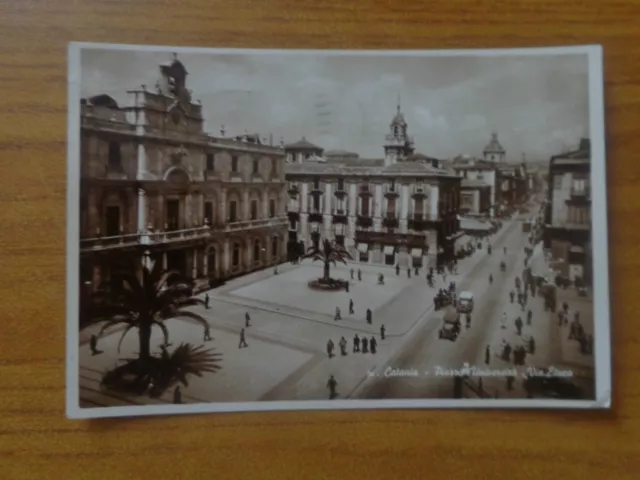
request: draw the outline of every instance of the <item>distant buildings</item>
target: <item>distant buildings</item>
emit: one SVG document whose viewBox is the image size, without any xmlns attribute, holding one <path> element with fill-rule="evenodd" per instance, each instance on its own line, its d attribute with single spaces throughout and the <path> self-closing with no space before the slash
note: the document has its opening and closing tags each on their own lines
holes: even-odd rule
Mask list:
<svg viewBox="0 0 640 480">
<path fill-rule="evenodd" d="M 459 224 L 458 220 L 461 180 L 452 170 L 444 169 L 440 161 L 415 152 L 412 138 L 407 134 L 408 126 L 399 106 L 383 144 L 385 156 L 379 159 L 361 159 L 352 152 L 331 152 L 323 157 L 323 149 L 304 140 L 284 146 L 287 158 L 286 177 L 288 183 L 289 251 L 292 256 L 302 252 L 325 237 L 345 247 L 360 262 L 403 266 L 423 265 L 429 261 L 444 261 L 453 258 L 455 241 L 459 235 Z"/>
<path fill-rule="evenodd" d="M 544 247 L 550 250 L 554 268 L 560 275 L 573 281 L 580 278 L 589 284 L 592 280 L 591 205 L 590 163 L 591 159 L 590 141 L 583 138 L 576 150 L 551 157 L 549 166 L 548 199 L 545 218 Z"/>
<path fill-rule="evenodd" d="M 125 106 L 118 105 L 113 98 L 103 95 L 81 100 L 81 132 L 80 269 L 81 281 L 91 292 L 106 286 L 115 271 L 136 261 L 139 266 L 142 253 L 149 252 L 151 258 L 170 270 L 177 270 L 197 285 L 204 285 L 280 262 L 286 256 L 287 226 L 285 211 L 287 197 L 284 179 L 284 149 L 268 145 L 256 134 L 231 138 L 213 137 L 203 132 L 202 106 L 192 100 L 186 84 L 187 70 L 177 58 L 168 64 L 160 66 L 159 80 L 152 92 L 144 87 L 130 91 L 131 103 Z"/>
</svg>

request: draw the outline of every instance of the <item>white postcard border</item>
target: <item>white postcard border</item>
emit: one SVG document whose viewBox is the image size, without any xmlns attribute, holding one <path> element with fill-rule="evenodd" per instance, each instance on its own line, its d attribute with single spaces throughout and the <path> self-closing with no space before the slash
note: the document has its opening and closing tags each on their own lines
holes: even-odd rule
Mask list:
<svg viewBox="0 0 640 480">
<path fill-rule="evenodd" d="M 66 289 L 66 414 L 69 419 L 80 419 L 222 412 L 244 412 L 375 409 L 594 409 L 610 408 L 612 395 L 607 202 L 602 47 L 598 45 L 505 49 L 429 50 L 318 50 L 230 49 L 74 42 L 69 44 L 68 79 L 67 203 Z M 156 405 L 121 407 L 81 408 L 79 404 L 79 335 L 78 326 L 79 304 L 79 276 L 80 126 L 80 56 L 83 49 L 127 50 L 197 54 L 329 55 L 360 56 L 417 56 L 438 57 L 469 56 L 491 57 L 498 56 L 534 56 L 587 54 L 589 61 L 589 109 L 592 158 L 591 167 L 592 201 L 592 234 L 594 273 L 594 344 L 596 393 L 595 400 L 517 399 L 438 399 L 281 401 L 208 403 L 181 405 Z"/>
</svg>

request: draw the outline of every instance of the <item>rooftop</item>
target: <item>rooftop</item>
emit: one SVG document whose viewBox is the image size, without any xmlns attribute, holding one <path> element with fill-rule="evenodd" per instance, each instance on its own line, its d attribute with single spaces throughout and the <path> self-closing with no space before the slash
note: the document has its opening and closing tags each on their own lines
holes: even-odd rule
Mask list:
<svg viewBox="0 0 640 480">
<path fill-rule="evenodd" d="M 474 188 L 491 187 L 488 183 L 483 180 L 471 179 L 465 179 L 463 178 L 461 182 L 461 187 Z"/>
<path fill-rule="evenodd" d="M 505 150 L 499 142 L 497 133 L 493 131 L 490 141 L 485 148 L 483 152 L 485 154 L 489 153 L 493 153 L 504 154 Z"/>
<path fill-rule="evenodd" d="M 459 178 L 453 172 L 443 169 L 436 168 L 431 165 L 420 162 L 402 162 L 385 167 L 381 165 L 351 164 L 313 163 L 291 164 L 286 165 L 286 173 L 303 175 L 307 174 L 312 175 L 337 175 L 360 176 L 368 177 L 373 176 L 392 176 L 396 177 L 409 176 L 413 177 L 420 176 L 430 176 Z"/>
<path fill-rule="evenodd" d="M 322 147 L 317 146 L 306 140 L 303 136 L 302 139 L 290 144 L 285 144 L 285 149 L 289 149 L 308 150 L 323 151 Z"/>
</svg>

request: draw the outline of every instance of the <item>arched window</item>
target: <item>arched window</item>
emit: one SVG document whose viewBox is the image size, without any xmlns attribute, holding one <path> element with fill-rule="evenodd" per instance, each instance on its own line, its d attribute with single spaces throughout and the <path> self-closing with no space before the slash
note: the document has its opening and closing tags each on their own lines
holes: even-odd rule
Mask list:
<svg viewBox="0 0 640 480">
<path fill-rule="evenodd" d="M 232 264 L 235 267 L 239 266 L 240 262 L 240 246 L 238 243 L 234 243 L 233 247 Z"/>
</svg>

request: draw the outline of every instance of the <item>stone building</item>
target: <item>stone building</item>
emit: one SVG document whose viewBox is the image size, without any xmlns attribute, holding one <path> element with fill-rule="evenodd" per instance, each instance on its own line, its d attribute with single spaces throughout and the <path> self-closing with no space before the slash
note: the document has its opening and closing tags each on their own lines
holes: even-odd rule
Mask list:
<svg viewBox="0 0 640 480">
<path fill-rule="evenodd" d="M 545 248 L 550 250 L 554 268 L 560 275 L 574 281 L 579 278 L 590 284 L 592 280 L 592 259 L 591 220 L 590 143 L 588 139 L 582 139 L 577 150 L 553 156 L 550 160 L 548 198 L 545 215 L 545 223 L 543 239 Z"/>
<path fill-rule="evenodd" d="M 451 163 L 452 169 L 462 178 L 461 185 L 461 189 L 460 210 L 462 214 L 493 217 L 494 215 L 494 207 L 496 200 L 496 173 L 499 167 L 494 161 L 482 159 L 478 159 L 470 156 L 457 156 Z"/>
<path fill-rule="evenodd" d="M 81 135 L 80 158 L 81 179 L 80 220 L 81 283 L 96 291 L 110 279 L 113 271 L 139 261 L 146 251 L 168 269 L 174 269 L 201 286 L 279 262 L 286 254 L 286 184 L 284 180 L 284 149 L 264 144 L 256 134 L 232 138 L 214 137 L 203 132 L 202 105 L 192 99 L 186 83 L 188 73 L 183 64 L 176 58 L 168 64 L 160 66 L 159 80 L 152 91 L 143 87 L 127 92 L 131 102 L 123 107 L 107 94 L 81 100 Z"/>
<path fill-rule="evenodd" d="M 289 250 L 292 257 L 325 237 L 345 247 L 355 259 L 361 262 L 403 266 L 433 263 L 453 258 L 455 240 L 459 234 L 457 218 L 461 179 L 453 171 L 442 168 L 438 160 L 414 152 L 413 141 L 407 134 L 407 124 L 399 107 L 383 143 L 385 157 L 381 159 L 370 159 L 359 161 L 351 155 L 343 162 L 338 162 L 335 157 L 329 162 L 310 156 L 307 160 L 287 165 L 286 178 L 288 182 Z M 286 156 L 291 157 L 300 153 L 295 147 L 285 146 Z"/>
</svg>

